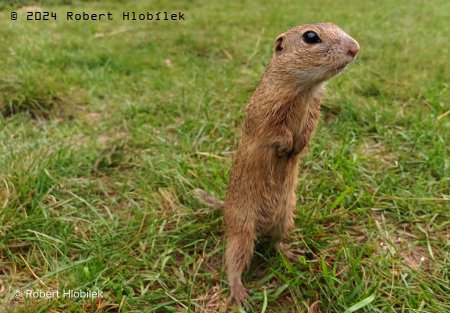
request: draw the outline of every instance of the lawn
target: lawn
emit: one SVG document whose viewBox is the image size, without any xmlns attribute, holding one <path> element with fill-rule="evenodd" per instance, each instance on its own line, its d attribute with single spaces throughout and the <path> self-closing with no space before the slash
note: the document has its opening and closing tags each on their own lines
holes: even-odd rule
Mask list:
<svg viewBox="0 0 450 313">
<path fill-rule="evenodd" d="M 39 1 L 41 10 L 56 13 L 57 20 L 26 21 L 26 13 L 32 1 L 0 1 L 0 10 L 0 280 L 0 312 L 222 312 L 229 292 L 223 265 L 224 244 L 221 211 L 209 209 L 196 200 L 191 191 L 200 187 L 224 199 L 232 158 L 237 147 L 246 103 L 271 56 L 272 43 L 278 34 L 298 24 L 328 20 L 339 25 L 361 44 L 357 62 L 329 83 L 322 108 L 322 118 L 310 150 L 300 164 L 296 226 L 291 240 L 307 252 L 293 264 L 271 249 L 259 249 L 243 283 L 254 291 L 246 312 L 450 312 L 450 205 L 449 145 L 450 141 L 450 44 L 450 1 L 260 1 L 151 1 Z M 122 21 L 122 11 L 184 13 L 185 21 Z M 66 21 L 66 12 L 113 13 L 114 20 L 88 21 Z M 63 296 L 68 291 L 100 292 L 102 297 Z M 10 20 L 12 11 L 19 13 L 17 20 Z"/>
</svg>

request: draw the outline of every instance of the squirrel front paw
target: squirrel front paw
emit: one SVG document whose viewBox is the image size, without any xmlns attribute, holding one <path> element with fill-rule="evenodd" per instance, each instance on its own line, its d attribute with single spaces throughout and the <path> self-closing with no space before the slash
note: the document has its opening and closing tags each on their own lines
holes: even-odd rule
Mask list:
<svg viewBox="0 0 450 313">
<path fill-rule="evenodd" d="M 277 138 L 273 141 L 273 145 L 277 157 L 288 157 L 291 153 L 294 147 L 293 146 L 294 142 L 292 134 L 288 129 L 282 129 L 282 132 L 278 134 Z"/>
<path fill-rule="evenodd" d="M 278 143 L 275 145 L 275 149 L 277 157 L 284 157 L 289 156 L 292 150 L 292 146 L 293 145 L 289 146 L 286 144 Z"/>
</svg>

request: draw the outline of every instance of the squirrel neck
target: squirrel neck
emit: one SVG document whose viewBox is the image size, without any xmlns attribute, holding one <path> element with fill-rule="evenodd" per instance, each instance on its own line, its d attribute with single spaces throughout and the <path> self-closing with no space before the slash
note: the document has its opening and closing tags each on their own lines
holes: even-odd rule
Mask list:
<svg viewBox="0 0 450 313">
<path fill-rule="evenodd" d="M 269 120 L 272 125 L 274 120 L 281 123 L 287 119 L 291 120 L 294 118 L 300 119 L 301 124 L 303 119 L 306 119 L 310 110 L 320 110 L 320 99 L 323 93 L 325 82 L 310 84 L 302 83 L 302 79 L 296 78 L 292 73 L 285 73 L 275 70 L 269 66 L 252 96 L 246 111 L 246 129 L 259 128 L 264 126 L 260 123 L 265 120 Z"/>
<path fill-rule="evenodd" d="M 265 71 L 259 84 L 255 92 L 256 96 L 259 92 L 267 96 L 268 91 L 271 95 L 270 99 L 276 98 L 276 102 L 280 105 L 308 105 L 315 96 L 322 93 L 324 82 L 319 81 L 315 81 L 315 77 L 311 77 L 305 72 L 298 71 L 289 64 L 273 59 Z"/>
</svg>

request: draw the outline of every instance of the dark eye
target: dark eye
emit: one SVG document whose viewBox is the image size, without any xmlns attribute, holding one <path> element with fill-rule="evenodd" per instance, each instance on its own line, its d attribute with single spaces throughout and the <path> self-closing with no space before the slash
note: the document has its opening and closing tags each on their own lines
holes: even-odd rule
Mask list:
<svg viewBox="0 0 450 313">
<path fill-rule="evenodd" d="M 302 35 L 304 42 L 305 42 L 309 44 L 316 44 L 322 42 L 319 36 L 315 32 L 311 31 L 307 31 Z"/>
</svg>

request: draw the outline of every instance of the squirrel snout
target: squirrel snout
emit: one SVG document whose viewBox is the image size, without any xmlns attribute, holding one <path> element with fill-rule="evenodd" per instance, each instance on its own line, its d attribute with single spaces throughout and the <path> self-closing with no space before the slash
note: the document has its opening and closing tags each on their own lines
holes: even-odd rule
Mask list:
<svg viewBox="0 0 450 313">
<path fill-rule="evenodd" d="M 355 58 L 360 49 L 358 43 L 354 42 L 352 43 L 351 43 L 348 49 L 347 54 L 352 57 Z"/>
</svg>

